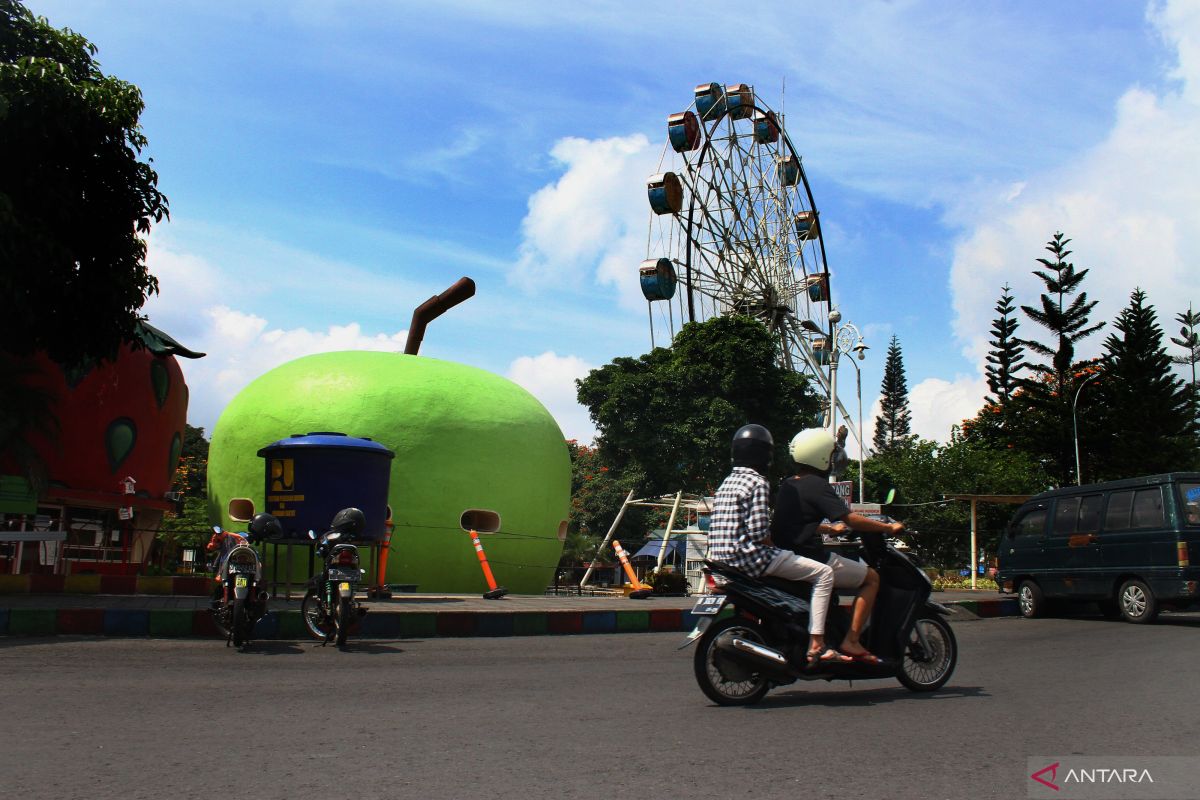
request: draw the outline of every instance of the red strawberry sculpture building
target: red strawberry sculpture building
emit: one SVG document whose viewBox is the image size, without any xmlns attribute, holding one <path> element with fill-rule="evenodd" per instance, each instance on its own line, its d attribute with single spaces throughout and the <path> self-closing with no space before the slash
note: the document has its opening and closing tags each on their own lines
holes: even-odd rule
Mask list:
<svg viewBox="0 0 1200 800">
<path fill-rule="evenodd" d="M 27 438 L 46 467 L 48 486 L 18 509 L 9 498 L 2 514 L 6 533 L 30 532 L 29 540 L 0 548 L 0 572 L 71 574 L 126 574 L 135 573 L 148 552 L 165 512 L 175 507 L 169 494 L 182 447 L 189 392 L 175 356 L 197 358 L 204 355 L 187 349 L 162 332 L 142 322 L 137 333 L 141 346 L 124 345 L 115 361 L 105 361 L 74 370 L 65 370 L 43 355 L 32 359 L 38 370 L 26 383 L 49 392 L 52 412 L 58 423 L 58 435 L 52 438 L 32 433 Z M 0 462 L 0 474 L 17 472 L 13 464 Z M 38 540 L 37 533 L 54 534 Z"/>
</svg>

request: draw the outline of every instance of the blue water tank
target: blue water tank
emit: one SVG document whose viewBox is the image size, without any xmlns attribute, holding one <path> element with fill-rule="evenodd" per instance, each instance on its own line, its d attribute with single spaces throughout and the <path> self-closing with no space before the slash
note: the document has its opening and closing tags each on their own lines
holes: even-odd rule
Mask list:
<svg viewBox="0 0 1200 800">
<path fill-rule="evenodd" d="M 357 438 L 334 432 L 314 432 L 279 440 L 260 449 L 257 455 L 265 459 L 265 486 L 266 510 L 280 521 L 287 538 L 306 538 L 310 528 L 319 534 L 327 530 L 336 512 L 351 505 L 362 510 L 366 519 L 365 527 L 359 538 L 367 540 L 383 539 L 388 512 L 388 490 L 393 452 L 383 445 L 367 438 Z"/>
</svg>

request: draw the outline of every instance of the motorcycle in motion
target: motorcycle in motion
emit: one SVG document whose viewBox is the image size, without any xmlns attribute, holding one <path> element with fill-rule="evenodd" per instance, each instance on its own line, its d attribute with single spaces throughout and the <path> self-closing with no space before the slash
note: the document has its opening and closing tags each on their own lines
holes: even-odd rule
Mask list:
<svg viewBox="0 0 1200 800">
<path fill-rule="evenodd" d="M 308 531 L 309 538 L 317 541 L 317 554 L 322 560 L 323 568 L 312 577 L 302 603 L 301 612 L 308 634 L 326 644 L 333 640 L 339 648 L 344 647 L 352 623 L 368 612 L 355 598 L 355 588 L 365 573 L 359 566 L 358 548 L 350 543 L 365 527 L 365 515 L 358 508 L 344 508 L 334 516 L 330 529 L 318 538 L 312 530 Z"/>
<path fill-rule="evenodd" d="M 217 583 L 211 605 L 212 618 L 216 627 L 229 645 L 240 648 L 248 642 L 257 621 L 267 614 L 269 595 L 262 587 L 263 573 L 262 560 L 253 545 L 282 534 L 280 523 L 271 514 L 261 513 L 253 517 L 246 534 L 226 532 L 216 525 L 207 549 L 219 551 L 214 567 Z"/>
<path fill-rule="evenodd" d="M 724 564 L 705 562 L 711 573 L 724 578 L 723 593 L 701 597 L 691 612 L 701 618 L 690 639 L 699 641 L 694 656 L 694 672 L 702 692 L 719 705 L 748 705 L 760 701 L 772 687 L 790 684 L 798 680 L 861 680 L 893 677 L 913 692 L 928 692 L 940 688 L 950 677 L 957 661 L 957 641 L 947 621 L 949 609 L 930 600 L 932 585 L 928 577 L 910 558 L 885 542 L 883 535 L 862 533 L 860 551 L 880 575 L 880 588 L 869 623 L 861 638 L 865 647 L 880 658 L 880 663 L 807 663 L 810 584 L 769 577 L 753 578 Z M 826 620 L 826 639 L 833 642 L 841 641 L 850 625 L 850 613 L 836 603 L 836 593 Z M 732 616 L 717 617 L 727 605 L 733 608 Z"/>
</svg>

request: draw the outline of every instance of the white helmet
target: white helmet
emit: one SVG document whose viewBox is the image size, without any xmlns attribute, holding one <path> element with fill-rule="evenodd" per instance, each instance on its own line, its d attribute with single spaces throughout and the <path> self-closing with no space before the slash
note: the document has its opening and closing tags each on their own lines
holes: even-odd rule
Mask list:
<svg viewBox="0 0 1200 800">
<path fill-rule="evenodd" d="M 832 456 L 836 447 L 836 442 L 833 435 L 826 428 L 810 428 L 797 433 L 792 439 L 789 445 L 789 452 L 793 460 L 798 464 L 808 466 L 819 471 L 826 471 L 830 469 Z"/>
</svg>

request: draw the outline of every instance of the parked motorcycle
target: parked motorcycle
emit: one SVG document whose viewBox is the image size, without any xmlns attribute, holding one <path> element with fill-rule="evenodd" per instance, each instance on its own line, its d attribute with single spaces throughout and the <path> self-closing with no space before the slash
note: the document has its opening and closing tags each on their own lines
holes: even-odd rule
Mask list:
<svg viewBox="0 0 1200 800">
<path fill-rule="evenodd" d="M 346 508 L 336 514 L 331 524 L 331 529 L 318 538 L 311 529 L 308 534 L 310 539 L 317 540 L 317 555 L 322 559 L 323 567 L 310 581 L 301 608 L 305 626 L 310 635 L 326 644 L 333 640 L 339 648 L 345 646 L 347 635 L 352 624 L 368 612 L 355 598 L 355 588 L 366 572 L 359 567 L 358 547 L 350 543 L 365 527 L 365 516 L 358 508 Z"/>
<path fill-rule="evenodd" d="M 882 660 L 877 665 L 860 662 L 807 664 L 810 584 L 769 577 L 754 578 L 723 564 L 706 562 L 708 570 L 726 581 L 718 594 L 701 597 L 691 612 L 701 618 L 690 639 L 698 641 L 693 670 L 702 692 L 719 705 L 748 705 L 760 701 L 771 688 L 803 680 L 862 680 L 893 677 L 912 691 L 924 692 L 938 690 L 951 676 L 957 660 L 957 641 L 947 621 L 949 609 L 930 600 L 932 585 L 925 573 L 878 534 L 862 534 L 861 552 L 880 575 L 880 588 L 869 624 L 862 636 L 863 645 Z M 835 594 L 826 619 L 826 641 L 840 642 L 850 626 L 850 613 L 837 604 Z M 733 608 L 732 616 L 716 618 L 728 606 Z"/>
<path fill-rule="evenodd" d="M 215 588 L 211 611 L 215 626 L 225 638 L 227 646 L 241 647 L 247 643 L 257 621 L 267 613 L 269 597 L 262 584 L 263 575 L 262 560 L 252 545 L 283 534 L 278 520 L 269 514 L 262 513 L 254 517 L 246 534 L 224 532 L 219 526 L 214 526 L 210 548 L 219 547 L 221 552 L 214 564 L 218 584 Z"/>
</svg>

